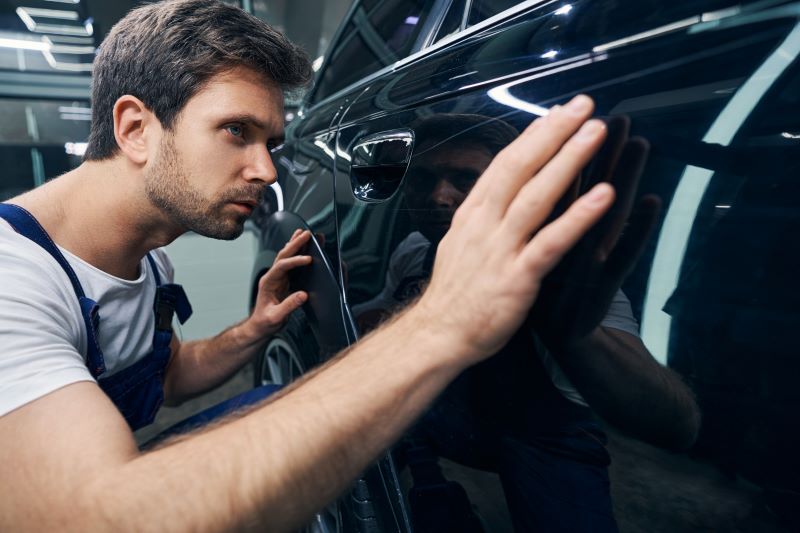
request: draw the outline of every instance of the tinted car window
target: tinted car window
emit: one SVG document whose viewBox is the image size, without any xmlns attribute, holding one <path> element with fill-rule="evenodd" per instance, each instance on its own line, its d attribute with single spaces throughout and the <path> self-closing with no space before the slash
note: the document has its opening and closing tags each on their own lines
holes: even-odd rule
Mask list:
<svg viewBox="0 0 800 533">
<path fill-rule="evenodd" d="M 440 40 L 461 30 L 466 6 L 466 0 L 454 0 L 451 4 L 447 13 L 437 33 L 436 41 Z"/>
<path fill-rule="evenodd" d="M 471 5 L 469 17 L 469 25 L 472 25 L 482 21 L 520 3 L 519 1 L 511 0 L 474 0 Z"/>
<path fill-rule="evenodd" d="M 403 58 L 413 51 L 426 20 L 433 13 L 434 0 L 406 0 L 387 2 L 363 2 L 357 7 L 340 36 L 340 39 L 330 56 L 318 84 L 313 100 L 317 102 L 357 81 L 363 77 Z"/>
</svg>

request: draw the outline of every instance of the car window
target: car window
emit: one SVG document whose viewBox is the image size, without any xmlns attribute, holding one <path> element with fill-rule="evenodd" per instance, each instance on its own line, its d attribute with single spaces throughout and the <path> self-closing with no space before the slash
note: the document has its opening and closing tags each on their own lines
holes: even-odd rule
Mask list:
<svg viewBox="0 0 800 533">
<path fill-rule="evenodd" d="M 473 25 L 493 16 L 520 3 L 519 1 L 511 0 L 473 0 L 470 9 L 468 21 L 468 25 Z"/>
<path fill-rule="evenodd" d="M 429 16 L 435 15 L 435 6 L 440 3 L 433 0 L 405 0 L 388 2 L 364 1 L 356 7 L 327 60 L 311 102 L 317 102 L 370 74 L 407 56 L 413 51 Z"/>
<path fill-rule="evenodd" d="M 464 17 L 467 2 L 464 0 L 454 0 L 449 7 L 448 12 L 441 24 L 436 36 L 435 42 L 436 42 L 463 29 L 462 25 Z"/>
</svg>

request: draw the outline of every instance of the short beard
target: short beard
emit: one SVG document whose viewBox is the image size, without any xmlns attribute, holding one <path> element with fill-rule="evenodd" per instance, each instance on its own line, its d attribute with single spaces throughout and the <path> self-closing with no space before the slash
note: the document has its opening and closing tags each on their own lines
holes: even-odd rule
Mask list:
<svg viewBox="0 0 800 533">
<path fill-rule="evenodd" d="M 223 210 L 230 201 L 260 197 L 263 188 L 255 185 L 228 191 L 220 198 L 207 200 L 200 191 L 192 186 L 171 135 L 166 131 L 152 168 L 148 170 L 145 176 L 145 191 L 151 203 L 168 216 L 173 223 L 195 233 L 216 239 L 233 240 L 242 234 L 247 216 L 241 214 L 235 218 L 224 214 Z"/>
</svg>

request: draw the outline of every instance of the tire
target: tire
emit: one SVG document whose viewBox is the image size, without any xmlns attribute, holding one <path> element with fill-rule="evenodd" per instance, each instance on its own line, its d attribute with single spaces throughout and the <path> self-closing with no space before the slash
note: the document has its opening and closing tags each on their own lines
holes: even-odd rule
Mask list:
<svg viewBox="0 0 800 533">
<path fill-rule="evenodd" d="M 318 363 L 320 350 L 302 310 L 298 310 L 291 314 L 283 328 L 270 339 L 264 350 L 254 361 L 254 386 L 260 386 L 271 384 L 287 385 Z M 311 522 L 298 531 L 304 533 L 340 533 L 344 531 L 340 503 L 336 501 L 315 515 Z"/>
<path fill-rule="evenodd" d="M 306 320 L 305 315 L 300 309 L 290 315 L 284 327 L 271 338 L 260 355 L 256 359 L 254 363 L 254 385 L 259 386 L 271 384 L 287 385 L 302 375 L 319 362 L 319 346 Z"/>
</svg>

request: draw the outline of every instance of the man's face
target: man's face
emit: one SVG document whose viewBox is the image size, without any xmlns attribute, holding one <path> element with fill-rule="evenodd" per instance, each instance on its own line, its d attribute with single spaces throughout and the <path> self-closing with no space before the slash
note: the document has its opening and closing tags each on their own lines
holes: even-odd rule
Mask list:
<svg viewBox="0 0 800 533">
<path fill-rule="evenodd" d="M 456 143 L 450 143 L 427 151 L 423 148 L 420 155 L 413 160 L 408 172 L 408 202 L 412 219 L 421 233 L 429 240 L 437 245 L 449 228 L 456 210 L 464 201 L 478 178 L 492 161 L 492 154 L 486 149 L 480 146 L 468 144 L 461 146 Z"/>
<path fill-rule="evenodd" d="M 214 77 L 186 105 L 179 115 L 171 131 L 164 130 L 158 153 L 146 170 L 145 183 L 148 199 L 178 226 L 206 236 L 222 239 L 234 239 L 242 233 L 244 224 L 261 197 L 265 188 L 277 179 L 268 148 L 281 141 L 283 134 L 283 98 L 281 90 L 258 73 L 242 66 Z"/>
</svg>

